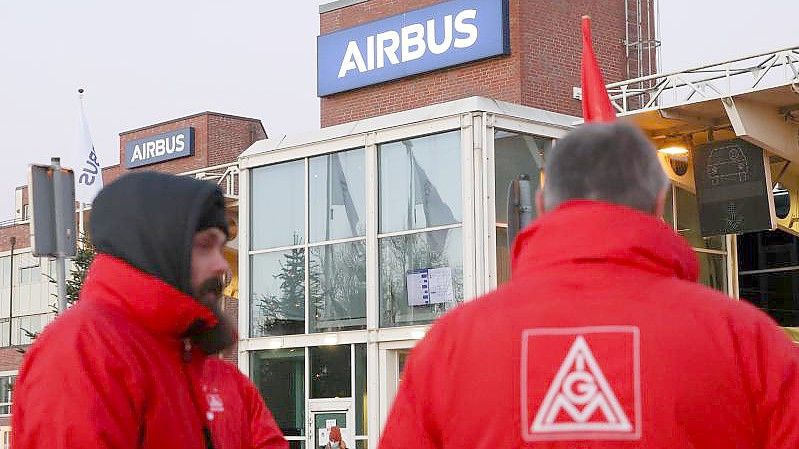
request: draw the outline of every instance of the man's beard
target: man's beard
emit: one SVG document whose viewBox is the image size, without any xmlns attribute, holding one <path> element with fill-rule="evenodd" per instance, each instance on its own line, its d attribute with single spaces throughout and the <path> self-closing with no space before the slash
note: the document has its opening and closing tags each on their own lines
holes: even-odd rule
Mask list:
<svg viewBox="0 0 799 449">
<path fill-rule="evenodd" d="M 194 344 L 201 348 L 205 353 L 210 355 L 218 353 L 233 344 L 236 338 L 236 334 L 235 329 L 231 320 L 221 309 L 222 294 L 224 286 L 220 278 L 214 277 L 205 281 L 196 289 L 195 298 L 199 303 L 211 310 L 218 320 L 218 324 L 214 327 L 210 329 L 190 332 L 188 336 Z"/>
</svg>

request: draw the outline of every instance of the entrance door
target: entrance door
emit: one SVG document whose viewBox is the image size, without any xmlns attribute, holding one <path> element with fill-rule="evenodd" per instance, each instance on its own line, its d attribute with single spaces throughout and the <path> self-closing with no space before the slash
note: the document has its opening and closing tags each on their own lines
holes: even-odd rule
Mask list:
<svg viewBox="0 0 799 449">
<path fill-rule="evenodd" d="M 381 395 L 380 406 L 381 429 L 385 423 L 392 404 L 399 387 L 407 358 L 412 348 L 417 342 L 417 340 L 408 340 L 406 341 L 400 341 L 381 343 L 379 352 L 380 356 L 381 378 L 382 379 L 380 391 Z"/>
<path fill-rule="evenodd" d="M 310 406 L 311 410 L 310 419 L 309 439 L 311 442 L 311 449 L 316 449 L 323 448 L 329 443 L 329 434 L 330 430 L 334 425 L 340 428 L 342 437 L 348 449 L 355 449 L 355 443 L 354 433 L 355 427 L 353 404 L 351 399 L 331 399 L 329 400 L 310 400 Z"/>
</svg>

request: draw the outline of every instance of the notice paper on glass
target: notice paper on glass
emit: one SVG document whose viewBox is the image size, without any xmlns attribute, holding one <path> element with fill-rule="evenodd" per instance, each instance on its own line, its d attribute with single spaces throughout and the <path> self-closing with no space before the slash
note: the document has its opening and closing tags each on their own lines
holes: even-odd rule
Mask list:
<svg viewBox="0 0 799 449">
<path fill-rule="evenodd" d="M 439 268 L 432 268 L 412 270 L 407 273 L 407 282 L 408 302 L 409 306 L 418 306 L 434 304 L 454 302 L 454 292 L 453 287 L 452 272 L 450 267 L 443 267 Z"/>
</svg>

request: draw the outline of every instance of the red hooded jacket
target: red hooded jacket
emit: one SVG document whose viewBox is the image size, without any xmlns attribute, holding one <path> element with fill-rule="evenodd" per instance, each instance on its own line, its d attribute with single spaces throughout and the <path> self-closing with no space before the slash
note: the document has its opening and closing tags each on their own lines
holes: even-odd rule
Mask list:
<svg viewBox="0 0 799 449">
<path fill-rule="evenodd" d="M 380 449 L 407 448 L 507 448 L 518 447 L 578 449 L 599 448 L 703 448 L 799 448 L 799 351 L 770 318 L 753 307 L 697 284 L 697 261 L 691 249 L 662 220 L 627 208 L 598 202 L 573 201 L 544 216 L 520 234 L 514 247 L 512 281 L 496 291 L 462 306 L 440 319 L 412 352 L 381 439 Z"/>
<path fill-rule="evenodd" d="M 251 383 L 232 366 L 185 347 L 181 334 L 199 319 L 212 326 L 218 322 L 211 311 L 175 288 L 115 258 L 99 254 L 90 268 L 78 303 L 46 328 L 27 353 L 14 388 L 12 440 L 16 449 L 50 449 L 89 448 L 104 449 L 169 448 L 205 449 L 204 427 L 209 427 L 214 449 L 265 448 L 287 448 L 287 444 Z"/>
</svg>

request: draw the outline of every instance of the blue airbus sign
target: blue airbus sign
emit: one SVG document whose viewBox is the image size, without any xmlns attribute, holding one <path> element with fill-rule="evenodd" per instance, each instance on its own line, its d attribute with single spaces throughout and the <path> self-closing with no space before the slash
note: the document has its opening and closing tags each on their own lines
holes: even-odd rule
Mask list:
<svg viewBox="0 0 799 449">
<path fill-rule="evenodd" d="M 190 156 L 194 154 L 194 128 L 190 127 L 186 127 L 181 129 L 127 142 L 125 146 L 125 159 L 124 164 L 126 168 L 133 168 L 152 164 L 174 159 Z"/>
<path fill-rule="evenodd" d="M 318 96 L 324 96 L 382 82 L 504 54 L 510 54 L 508 0 L 453 0 L 317 37 L 317 66 Z"/>
</svg>

